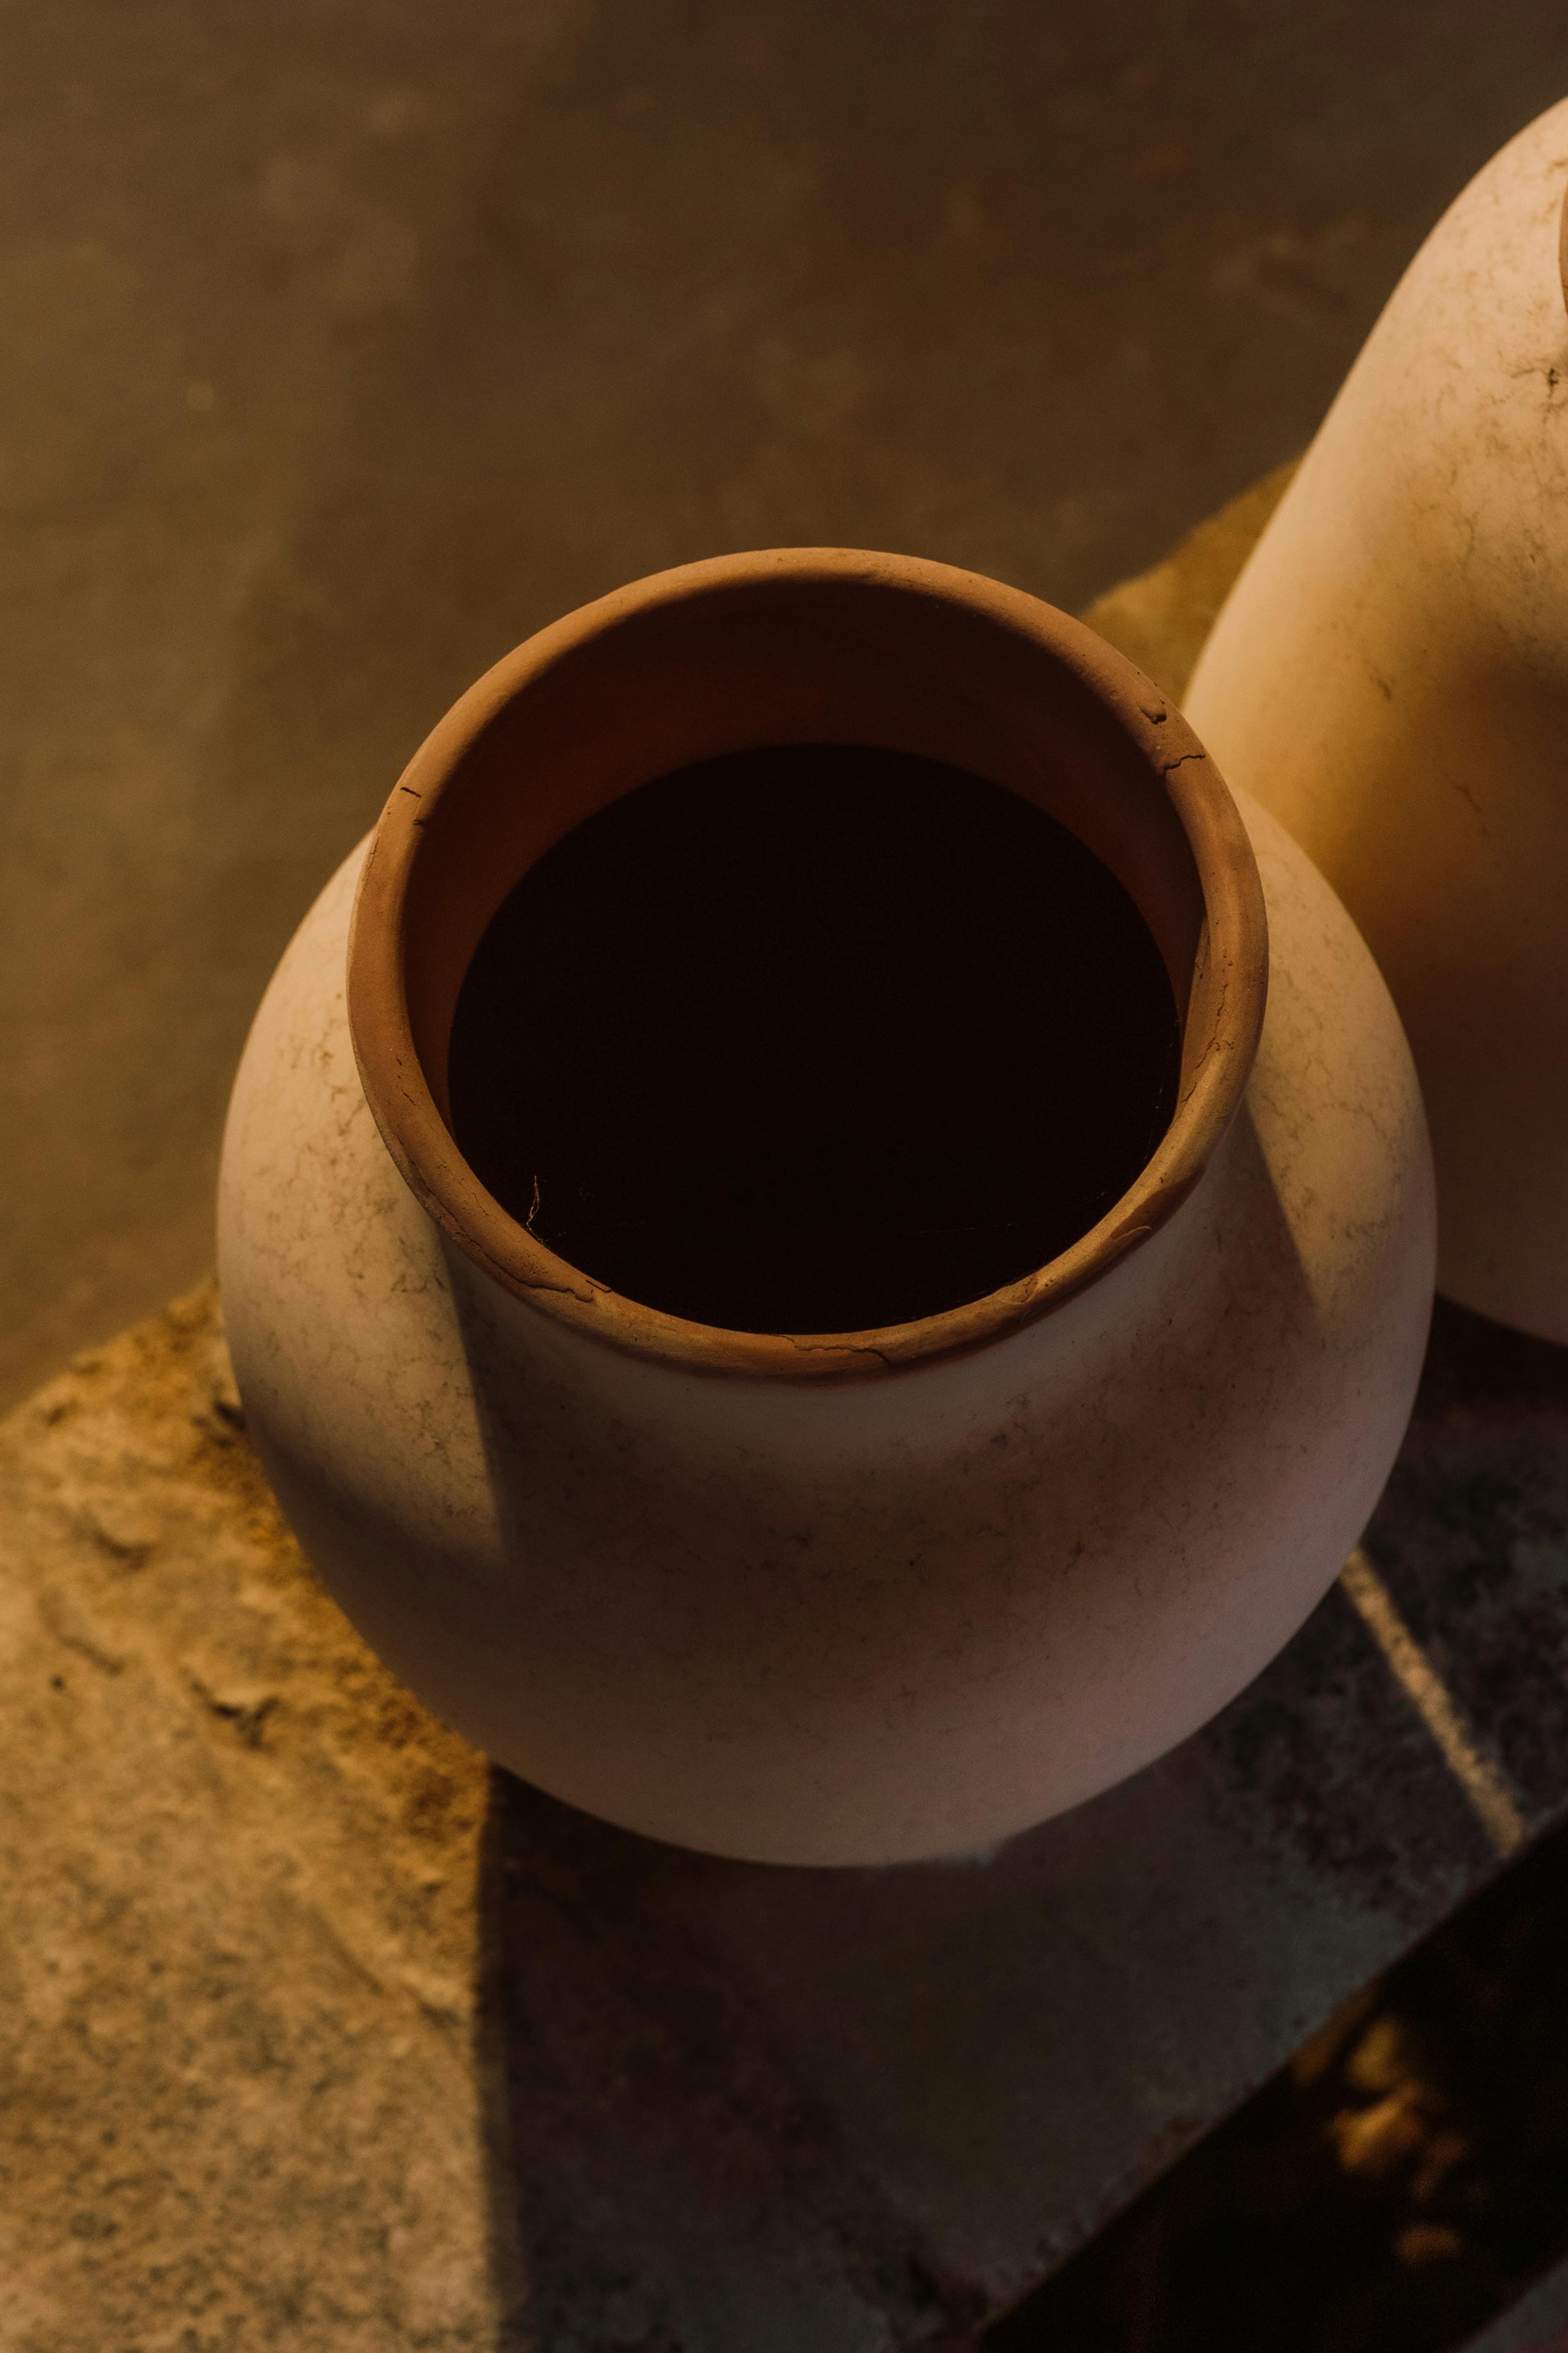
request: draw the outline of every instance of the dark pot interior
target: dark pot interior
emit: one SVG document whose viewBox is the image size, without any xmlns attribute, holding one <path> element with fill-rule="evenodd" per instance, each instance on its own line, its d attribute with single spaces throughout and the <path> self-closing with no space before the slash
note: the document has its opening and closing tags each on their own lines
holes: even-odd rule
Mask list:
<svg viewBox="0 0 1568 2353">
<path fill-rule="evenodd" d="M 480 940 L 457 1001 L 447 1070 L 452 1133 L 468 1163 L 501 1207 L 562 1258 L 625 1296 L 700 1323 L 756 1332 L 834 1332 L 906 1323 L 984 1296 L 1055 1258 L 1102 1218 L 1131 1185 L 1165 1132 L 1176 1102 L 1181 1039 L 1174 993 L 1152 935 L 1129 892 L 1097 855 L 1031 800 L 950 763 L 856 745 L 795 744 L 738 752 L 688 765 L 625 795 L 565 834 L 514 885 Z"/>
</svg>

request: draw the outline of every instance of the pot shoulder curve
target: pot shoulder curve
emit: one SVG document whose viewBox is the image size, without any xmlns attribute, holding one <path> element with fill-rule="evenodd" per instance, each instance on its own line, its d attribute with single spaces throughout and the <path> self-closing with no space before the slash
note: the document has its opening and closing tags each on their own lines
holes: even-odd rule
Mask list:
<svg viewBox="0 0 1568 2353">
<path fill-rule="evenodd" d="M 1324 1591 L 1375 1501 L 1407 1419 L 1431 1305 L 1431 1188 L 1420 1107 L 1398 1023 L 1367 954 L 1329 890 L 1266 814 L 1244 807 L 1263 874 L 1275 945 L 1268 1016 L 1246 1105 L 1204 1183 L 1159 1235 L 1059 1313 L 973 1356 L 841 1389 L 723 1383 L 630 1358 L 473 1284 L 395 1169 L 363 1103 L 342 1013 L 343 944 L 359 855 L 333 879 L 285 957 L 256 1023 L 236 1088 L 223 1159 L 220 1269 L 237 1377 L 262 1456 L 309 1555 L 367 1637 L 431 1705 L 507 1764 L 563 1798 L 640 1830 L 721 1852 L 795 1862 L 889 1861 L 984 1844 L 1093 1793 L 1184 1737 L 1263 1666 Z"/>
</svg>

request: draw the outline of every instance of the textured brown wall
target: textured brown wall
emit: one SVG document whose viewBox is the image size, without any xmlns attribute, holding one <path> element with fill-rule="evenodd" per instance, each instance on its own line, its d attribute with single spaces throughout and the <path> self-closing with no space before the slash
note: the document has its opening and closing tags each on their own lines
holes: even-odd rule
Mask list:
<svg viewBox="0 0 1568 2353">
<path fill-rule="evenodd" d="M 1418 237 L 1486 153 L 1568 87 L 1568 22 L 1554 0 L 1477 10 L 1465 0 L 1327 0 L 1310 12 L 1265 0 L 1107 0 L 1091 9 L 1032 0 L 280 0 L 265 10 L 61 0 L 0 26 L 0 706 L 5 711 L 6 841 L 0 865 L 1 1396 L 20 1394 L 68 1350 L 154 1305 L 207 1265 L 215 1151 L 228 1075 L 262 981 L 305 903 L 373 814 L 405 754 L 459 688 L 531 628 L 626 577 L 684 558 L 761 543 L 883 544 L 973 565 L 1072 607 L 1157 557 L 1181 532 L 1301 445 Z"/>
</svg>

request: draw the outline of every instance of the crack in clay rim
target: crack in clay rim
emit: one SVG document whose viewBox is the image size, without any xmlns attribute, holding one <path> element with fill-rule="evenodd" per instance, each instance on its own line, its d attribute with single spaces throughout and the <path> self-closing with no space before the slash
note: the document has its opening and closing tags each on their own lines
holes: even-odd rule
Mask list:
<svg viewBox="0 0 1568 2353">
<path fill-rule="evenodd" d="M 791 548 L 710 559 L 647 576 L 578 609 L 529 638 L 478 681 L 435 727 L 395 785 L 373 836 L 355 899 L 348 954 L 348 1017 L 355 1058 L 373 1117 L 398 1169 L 436 1224 L 487 1276 L 541 1312 L 621 1350 L 692 1371 L 794 1381 L 872 1378 L 977 1349 L 1049 1314 L 1086 1290 L 1163 1227 L 1195 1189 L 1243 1099 L 1261 1034 L 1268 980 L 1267 916 L 1255 858 L 1235 799 L 1171 699 L 1092 629 L 1053 607 L 981 575 L 931 561 L 852 550 Z M 808 590 L 814 585 L 889 589 L 964 610 L 1035 650 L 1080 683 L 1129 738 L 1168 799 L 1193 857 L 1204 908 L 1184 1029 L 1184 1081 L 1170 1126 L 1131 1187 L 1092 1229 L 1040 1269 L 977 1300 L 908 1323 L 847 1333 L 755 1334 L 692 1322 L 617 1294 L 556 1255 L 500 1206 L 462 1157 L 419 1063 L 405 981 L 404 953 L 410 891 L 423 837 L 443 793 L 480 736 L 523 691 L 606 632 L 637 617 L 769 586 Z"/>
</svg>

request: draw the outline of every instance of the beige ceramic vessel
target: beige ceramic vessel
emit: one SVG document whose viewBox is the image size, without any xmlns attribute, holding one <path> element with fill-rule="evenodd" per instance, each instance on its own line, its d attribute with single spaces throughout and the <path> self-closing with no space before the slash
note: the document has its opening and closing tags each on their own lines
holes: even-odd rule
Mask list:
<svg viewBox="0 0 1568 2353">
<path fill-rule="evenodd" d="M 1187 694 L 1187 714 L 1228 776 L 1277 813 L 1336 887 L 1372 947 L 1405 1018 L 1430 1116 L 1440 1197 L 1440 1285 L 1464 1303 L 1541 1335 L 1568 1343 L 1568 329 L 1559 245 L 1568 159 L 1568 102 L 1540 118 L 1487 166 L 1438 224 L 1396 290 L 1215 625 Z"/>
<path fill-rule="evenodd" d="M 432 1705 L 505 1764 L 567 1799 L 645 1832 L 733 1855 L 807 1863 L 881 1862 L 974 1849 L 1098 1791 L 1175 1743 L 1249 1680 L 1312 1608 L 1362 1529 L 1403 1434 L 1429 1319 L 1433 1240 L 1426 1134 L 1403 1033 L 1373 962 L 1331 892 L 1271 818 L 1237 805 L 1166 698 L 1089 630 L 1029 598 L 943 565 L 809 549 L 719 560 L 645 580 L 542 632 L 479 682 L 416 754 L 373 838 L 331 881 L 287 954 L 258 1016 L 235 1090 L 222 1173 L 221 1271 L 235 1365 L 257 1442 L 308 1553 L 367 1638 Z M 591 810 L 683 762 L 750 745 L 858 741 L 952 760 L 1037 801 L 1092 847 L 1133 893 L 1164 956 L 1184 1019 L 1181 1103 L 1153 1159 L 1119 1206 L 1065 1255 L 1005 1291 L 912 1324 L 845 1335 L 755 1335 L 689 1324 L 616 1296 L 551 1254 L 479 1186 L 447 1132 L 444 1062 L 458 987 L 488 919 L 531 861 Z"/>
</svg>

